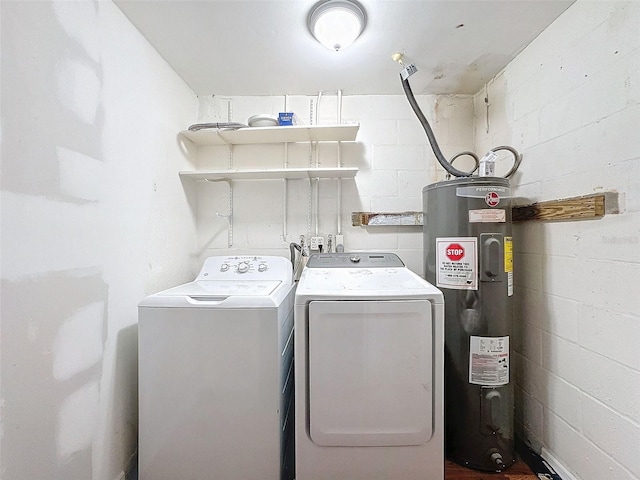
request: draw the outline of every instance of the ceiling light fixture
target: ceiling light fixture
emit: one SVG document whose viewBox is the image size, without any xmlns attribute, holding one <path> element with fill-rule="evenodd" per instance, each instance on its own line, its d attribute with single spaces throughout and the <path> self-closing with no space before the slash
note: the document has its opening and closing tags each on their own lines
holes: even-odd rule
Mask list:
<svg viewBox="0 0 640 480">
<path fill-rule="evenodd" d="M 343 50 L 352 44 L 359 36 L 365 28 L 366 20 L 366 14 L 362 6 L 357 2 L 353 0 L 323 0 L 315 5 L 310 11 L 308 19 L 308 28 L 313 35 L 322 45 L 331 50 L 339 51 Z"/>
</svg>

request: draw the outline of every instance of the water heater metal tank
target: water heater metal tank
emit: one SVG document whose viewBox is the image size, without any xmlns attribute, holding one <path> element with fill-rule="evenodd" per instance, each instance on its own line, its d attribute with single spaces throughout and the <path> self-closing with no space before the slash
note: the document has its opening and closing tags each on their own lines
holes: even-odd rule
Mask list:
<svg viewBox="0 0 640 480">
<path fill-rule="evenodd" d="M 425 279 L 442 290 L 445 298 L 445 388 L 446 444 L 447 456 L 453 461 L 472 468 L 490 471 L 501 471 L 515 462 L 513 424 L 513 394 L 514 379 L 512 367 L 513 271 L 511 207 L 511 190 L 509 180 L 495 177 L 468 177 L 431 184 L 423 188 Z"/>
</svg>

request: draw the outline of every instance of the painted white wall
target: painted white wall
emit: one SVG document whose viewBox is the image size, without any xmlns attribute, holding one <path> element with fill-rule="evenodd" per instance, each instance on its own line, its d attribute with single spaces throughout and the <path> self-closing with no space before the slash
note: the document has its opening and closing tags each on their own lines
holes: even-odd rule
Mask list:
<svg viewBox="0 0 640 480">
<path fill-rule="evenodd" d="M 526 222 L 515 227 L 514 240 L 520 335 L 517 359 L 517 397 L 516 412 L 519 431 L 534 448 L 558 460 L 572 476 L 583 479 L 640 479 L 640 337 L 640 298 L 636 280 L 640 275 L 640 81 L 640 2 L 596 2 L 579 0 L 531 44 L 475 98 L 477 148 L 481 150 L 503 143 L 511 144 L 524 153 L 524 160 L 516 178 L 516 195 L 528 202 L 569 197 L 603 191 L 619 191 L 626 199 L 626 212 L 593 221 L 571 222 Z M 489 130 L 487 135 L 485 95 L 489 98 Z"/>
<path fill-rule="evenodd" d="M 144 295 L 192 278 L 197 267 L 194 198 L 188 198 L 176 172 L 193 167 L 177 142 L 177 132 L 193 119 L 198 105 L 194 94 L 111 2 L 1 2 L 0 6 L 2 35 L 1 94 L 2 135 L 1 214 L 2 233 L 1 268 L 2 441 L 0 477 L 4 480 L 44 479 L 109 480 L 119 478 L 137 448 L 137 304 Z"/>
<path fill-rule="evenodd" d="M 342 96 L 342 123 L 357 122 L 361 125 L 355 142 L 341 142 L 341 161 L 343 166 L 360 168 L 355 179 L 320 179 L 318 233 L 325 237 L 338 234 L 338 182 L 342 182 L 341 228 L 347 251 L 388 251 L 397 253 L 412 270 L 419 274 L 423 271 L 421 226 L 388 226 L 352 227 L 351 213 L 357 211 L 394 212 L 422 210 L 422 187 L 444 177 L 444 171 L 437 163 L 422 128 L 404 96 Z M 229 187 L 225 182 L 191 185 L 198 193 L 199 241 L 201 256 L 233 254 L 267 254 L 289 256 L 288 244 L 292 241 L 299 242 L 300 235 L 310 236 L 316 233 L 315 209 L 308 180 L 289 180 L 287 188 L 287 230 L 284 236 L 284 186 L 282 180 L 233 181 L 233 244 L 229 248 L 227 220 L 219 215 L 229 214 Z M 418 101 L 437 135 L 441 149 L 447 157 L 473 146 L 473 98 L 468 96 L 417 96 Z M 277 114 L 284 109 L 285 97 L 201 97 L 199 121 L 229 121 L 228 112 L 232 111 L 231 120 L 246 123 L 249 117 L 258 113 Z M 233 168 L 282 168 L 285 160 L 285 146 L 277 145 L 233 146 Z M 305 124 L 317 123 L 310 116 L 310 103 L 318 115 L 317 125 L 337 124 L 337 92 L 323 92 L 318 109 L 316 96 L 290 96 L 287 109 L 296 113 Z M 230 156 L 226 145 L 196 149 L 198 169 L 228 169 Z M 316 151 L 307 144 L 288 144 L 286 156 L 290 167 L 303 168 L 316 165 Z M 335 167 L 338 161 L 338 146 L 334 143 L 320 143 L 317 148 L 317 158 L 320 167 Z M 463 158 L 456 167 L 463 168 Z"/>
</svg>

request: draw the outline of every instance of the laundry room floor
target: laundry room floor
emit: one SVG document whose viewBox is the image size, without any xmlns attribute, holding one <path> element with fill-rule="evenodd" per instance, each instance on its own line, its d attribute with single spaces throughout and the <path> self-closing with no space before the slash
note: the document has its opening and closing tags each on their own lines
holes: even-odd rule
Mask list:
<svg viewBox="0 0 640 480">
<path fill-rule="evenodd" d="M 511 467 L 507 471 L 500 473 L 491 473 L 475 471 L 465 468 L 445 459 L 445 480 L 539 480 L 538 478 L 525 463 L 519 460 Z M 138 480 L 137 463 L 125 478 L 128 480 Z"/>
<path fill-rule="evenodd" d="M 445 459 L 445 480 L 539 480 L 539 477 L 529 468 L 525 462 L 518 458 L 515 464 L 505 471 L 500 473 L 492 473 L 476 471 L 463 467 Z M 136 461 L 126 476 L 126 480 L 138 480 L 138 466 Z M 550 478 L 559 478 L 557 477 L 547 477 Z"/>
<path fill-rule="evenodd" d="M 456 464 L 448 460 L 445 460 L 445 480 L 538 480 L 538 476 L 532 472 L 532 471 L 522 460 L 518 459 L 515 464 L 503 472 L 499 473 L 494 473 L 482 472 L 466 468 Z"/>
</svg>

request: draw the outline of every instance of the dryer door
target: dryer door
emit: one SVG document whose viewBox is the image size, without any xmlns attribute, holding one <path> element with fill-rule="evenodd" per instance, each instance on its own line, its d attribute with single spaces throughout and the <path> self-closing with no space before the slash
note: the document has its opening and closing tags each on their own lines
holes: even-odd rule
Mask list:
<svg viewBox="0 0 640 480">
<path fill-rule="evenodd" d="M 309 306 L 309 429 L 312 442 L 322 446 L 382 446 L 421 445 L 430 440 L 432 433 L 432 330 L 431 303 L 426 300 L 402 301 L 312 301 Z"/>
</svg>

